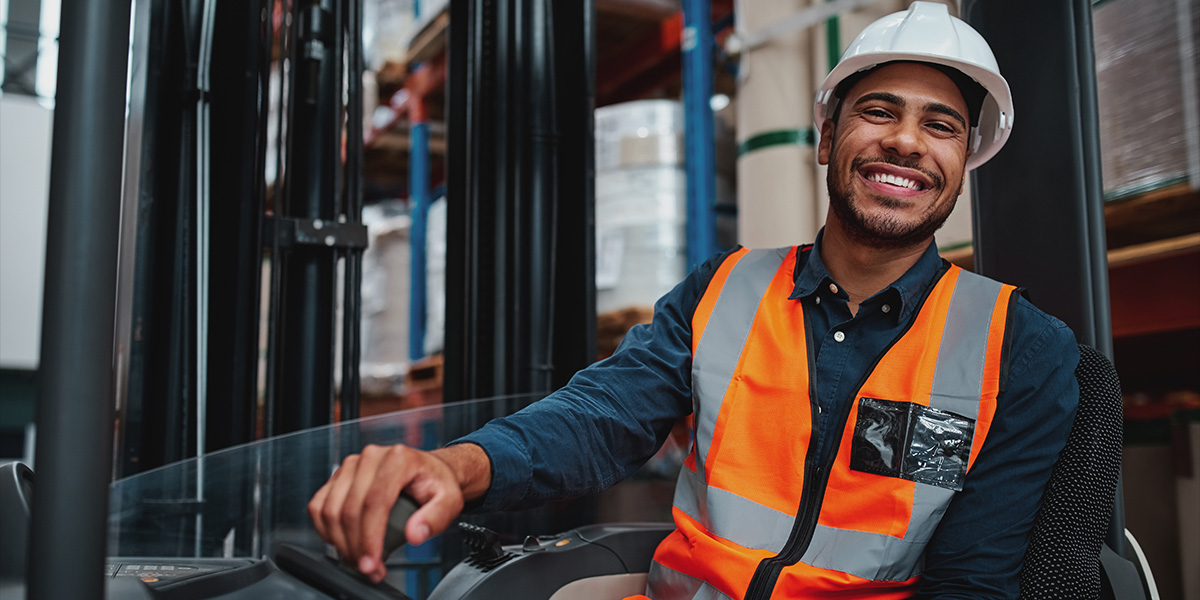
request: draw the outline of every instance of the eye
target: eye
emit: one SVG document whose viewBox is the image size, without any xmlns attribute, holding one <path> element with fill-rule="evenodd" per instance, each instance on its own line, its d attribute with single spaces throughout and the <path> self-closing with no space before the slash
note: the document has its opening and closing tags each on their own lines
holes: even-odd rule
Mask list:
<svg viewBox="0 0 1200 600">
<path fill-rule="evenodd" d="M 941 121 L 933 121 L 927 123 L 926 126 L 927 127 L 942 135 L 957 135 L 959 132 L 959 128 L 949 123 Z"/>
<path fill-rule="evenodd" d="M 887 111 L 881 108 L 867 108 L 862 111 L 863 115 L 877 119 L 887 119 L 891 118 L 891 114 Z"/>
</svg>

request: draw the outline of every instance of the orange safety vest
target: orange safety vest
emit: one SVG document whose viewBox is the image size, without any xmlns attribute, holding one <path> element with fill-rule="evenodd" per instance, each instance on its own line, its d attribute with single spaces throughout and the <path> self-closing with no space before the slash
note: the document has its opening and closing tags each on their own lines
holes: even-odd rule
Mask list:
<svg viewBox="0 0 1200 600">
<path fill-rule="evenodd" d="M 908 598 L 921 575 L 923 550 L 983 444 L 996 408 L 1005 324 L 1014 288 L 951 266 L 934 285 L 910 327 L 882 354 L 847 406 L 841 436 L 831 463 L 818 455 L 813 413 L 820 410 L 813 398 L 812 360 L 801 301 L 791 299 L 797 248 L 737 251 L 720 265 L 693 315 L 693 359 L 694 443 L 677 483 L 672 516 L 677 527 L 656 549 L 646 592 L 656 600 L 723 598 Z"/>
</svg>

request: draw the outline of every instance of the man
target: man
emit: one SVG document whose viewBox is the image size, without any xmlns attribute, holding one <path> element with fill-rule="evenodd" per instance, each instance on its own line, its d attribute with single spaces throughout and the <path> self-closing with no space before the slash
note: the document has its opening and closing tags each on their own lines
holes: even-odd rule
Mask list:
<svg viewBox="0 0 1200 600">
<path fill-rule="evenodd" d="M 371 448 L 349 459 L 309 503 L 319 533 L 375 580 L 383 576 L 380 551 L 387 512 L 402 489 L 423 505 L 405 527 L 409 541 L 419 543 L 447 527 L 468 501 L 475 510 L 498 510 L 599 491 L 619 481 L 654 453 L 679 417 L 694 414 L 694 444 L 679 477 L 673 513 L 677 529 L 657 548 L 646 591 L 652 598 L 1016 598 L 1021 557 L 1050 470 L 1067 437 L 1079 393 L 1072 373 L 1078 358 L 1074 337 L 1061 322 L 1037 310 L 1011 288 L 952 267 L 938 257 L 932 236 L 954 207 L 967 170 L 983 163 L 1003 145 L 1013 121 L 1008 89 L 983 38 L 940 5 L 919 2 L 866 28 L 819 91 L 814 117 L 820 125 L 818 160 L 827 165 L 830 211 L 814 246 L 773 250 L 739 250 L 711 259 L 657 303 L 653 324 L 633 329 L 615 356 L 580 372 L 567 387 L 515 415 L 493 422 L 449 447 L 425 453 L 403 447 Z"/>
</svg>

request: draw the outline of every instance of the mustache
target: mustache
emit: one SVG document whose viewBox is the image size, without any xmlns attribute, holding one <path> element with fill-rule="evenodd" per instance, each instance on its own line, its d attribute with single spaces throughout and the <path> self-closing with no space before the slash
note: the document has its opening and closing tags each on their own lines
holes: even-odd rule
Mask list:
<svg viewBox="0 0 1200 600">
<path fill-rule="evenodd" d="M 865 157 L 859 156 L 854 158 L 851 165 L 852 171 L 857 171 L 868 165 L 880 163 L 918 171 L 925 175 L 933 184 L 933 188 L 940 189 L 944 187 L 944 178 L 938 174 L 921 167 L 918 160 L 909 158 L 887 155 L 881 157 Z"/>
</svg>

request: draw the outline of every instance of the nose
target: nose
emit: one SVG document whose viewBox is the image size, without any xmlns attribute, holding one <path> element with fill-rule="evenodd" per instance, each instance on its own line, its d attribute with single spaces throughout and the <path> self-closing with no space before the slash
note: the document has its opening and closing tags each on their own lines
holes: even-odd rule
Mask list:
<svg viewBox="0 0 1200 600">
<path fill-rule="evenodd" d="M 891 126 L 881 141 L 884 149 L 899 156 L 918 157 L 923 155 L 926 150 L 924 140 L 921 134 L 920 125 L 915 119 L 901 119 Z"/>
</svg>

